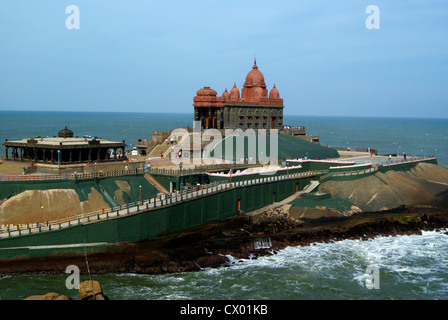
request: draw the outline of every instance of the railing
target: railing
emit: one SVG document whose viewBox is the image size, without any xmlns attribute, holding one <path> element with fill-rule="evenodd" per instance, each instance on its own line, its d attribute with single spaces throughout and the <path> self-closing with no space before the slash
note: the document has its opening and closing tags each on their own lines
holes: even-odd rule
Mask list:
<svg viewBox="0 0 448 320">
<path fill-rule="evenodd" d="M 380 164 L 384 167 L 399 165 L 405 164 L 409 164 L 421 162 L 430 161 L 436 160 L 436 157 L 427 155 L 428 156 L 420 155 L 411 155 L 413 156 L 408 156 L 406 160 L 404 160 L 404 158 L 393 160 L 386 160 L 384 163 Z"/>
<path fill-rule="evenodd" d="M 115 171 L 105 171 L 107 172 L 99 171 L 96 173 L 74 173 L 52 174 L 36 174 L 18 175 L 20 174 L 12 175 L 4 175 L 0 176 L 0 181 L 32 181 L 55 180 L 62 180 L 66 179 L 75 180 L 79 180 L 92 179 L 98 177 L 110 177 L 132 175 L 139 174 L 143 174 L 149 172 L 147 169 L 141 168 L 136 168 L 138 169 Z"/>
<path fill-rule="evenodd" d="M 344 151 L 364 152 L 370 152 L 374 154 L 378 154 L 378 150 L 371 148 L 354 147 L 350 147 L 330 146 L 324 145 L 326 146 L 337 150 Z"/>
<path fill-rule="evenodd" d="M 74 174 L 65 173 L 63 174 L 39 174 L 41 175 L 36 174 L 20 175 L 19 174 L 13 175 L 4 175 L 0 176 L 0 181 L 26 181 L 47 180 L 53 180 L 70 179 L 74 179 Z"/>
<path fill-rule="evenodd" d="M 0 175 L 0 181 L 31 181 L 54 180 L 62 180 L 66 179 L 77 180 L 84 180 L 96 178 L 109 177 L 124 176 L 149 173 L 152 174 L 173 175 L 177 176 L 183 174 L 183 175 L 210 172 L 215 171 L 226 171 L 231 169 L 236 170 L 259 166 L 259 164 L 219 164 L 215 165 L 198 165 L 190 169 L 182 169 L 150 168 L 131 168 L 127 170 L 103 171 L 99 170 L 95 173 L 74 173 L 52 174 L 29 174 L 23 175 L 15 174 L 17 175 L 8 174 Z"/>
<path fill-rule="evenodd" d="M 327 178 L 331 177 L 352 176 L 357 175 L 361 175 L 378 171 L 380 168 L 389 169 L 393 169 L 402 165 L 416 164 L 416 163 L 436 160 L 436 158 L 428 156 L 426 157 L 416 157 L 412 156 L 408 160 L 404 161 L 404 159 L 398 159 L 395 161 L 391 160 L 387 160 L 386 163 L 374 166 L 367 168 L 361 169 L 344 171 L 332 171 L 320 177 L 321 181 Z M 335 170 L 343 167 L 334 167 Z M 364 164 L 358 165 L 358 166 L 362 166 Z M 354 169 L 357 167 L 353 166 Z"/>
<path fill-rule="evenodd" d="M 334 177 L 353 176 L 366 174 L 378 171 L 378 167 L 372 166 L 371 168 L 367 168 L 354 170 L 342 171 L 335 171 L 329 172 L 326 174 L 320 177 L 321 181 L 322 181 L 327 178 Z"/>
<path fill-rule="evenodd" d="M 226 171 L 231 169 L 236 170 L 245 169 L 251 167 L 256 167 L 261 165 L 259 164 L 232 164 L 219 164 L 201 165 L 197 165 L 193 168 L 189 169 L 183 169 L 181 170 L 177 169 L 155 168 L 150 168 L 150 173 L 159 174 L 170 175 L 191 174 L 222 171 Z"/>
<path fill-rule="evenodd" d="M 301 172 L 278 176 L 274 176 L 234 182 L 231 183 L 227 181 L 217 182 L 202 186 L 185 189 L 181 192 L 162 194 L 157 197 L 116 207 L 79 215 L 62 219 L 40 223 L 34 223 L 14 225 L 4 225 L 0 226 L 0 238 L 5 238 L 63 229 L 68 227 L 101 221 L 112 218 L 117 218 L 147 211 L 153 209 L 170 205 L 202 197 L 213 193 L 220 192 L 234 188 L 238 188 L 255 185 L 300 178 L 305 178 L 325 174 L 329 170 L 317 170 L 315 171 Z"/>
</svg>

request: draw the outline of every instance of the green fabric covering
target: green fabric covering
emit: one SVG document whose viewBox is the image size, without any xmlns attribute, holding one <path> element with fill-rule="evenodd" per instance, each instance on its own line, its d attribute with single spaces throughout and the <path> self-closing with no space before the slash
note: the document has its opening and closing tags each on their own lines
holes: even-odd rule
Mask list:
<svg viewBox="0 0 448 320">
<path fill-rule="evenodd" d="M 320 144 L 312 143 L 294 136 L 283 134 L 278 134 L 278 160 L 284 160 L 294 158 L 303 158 L 307 156 L 308 158 L 315 159 L 339 158 L 339 154 L 335 149 L 322 146 Z M 268 157 L 270 156 L 270 136 L 266 134 L 266 150 L 262 150 L 265 148 L 258 148 L 259 143 L 258 136 L 252 137 L 244 137 L 244 157 L 245 159 L 251 156 L 249 146 L 254 150 L 256 155 Z M 219 152 L 216 150 L 221 150 L 221 154 L 225 156 L 225 146 L 230 142 L 225 142 L 231 137 L 227 137 L 221 142 L 217 143 L 213 151 L 210 153 L 212 157 L 218 157 Z M 233 139 L 233 161 L 240 159 L 243 155 L 237 156 L 236 150 L 237 146 L 237 141 L 235 137 Z M 243 137 L 238 137 L 242 140 Z"/>
<path fill-rule="evenodd" d="M 341 212 L 348 211 L 351 209 L 352 204 L 349 199 L 344 199 L 337 197 L 333 197 L 325 199 L 318 199 L 300 198 L 293 200 L 290 204 L 294 207 L 299 207 L 314 208 L 317 206 L 321 207 L 325 207 L 328 209 L 335 209 Z"/>
<path fill-rule="evenodd" d="M 115 181 L 120 180 L 127 181 L 131 188 L 131 196 L 124 192 L 123 197 L 124 201 L 129 202 L 139 201 L 140 194 L 139 186 L 142 185 L 142 199 L 147 199 L 155 197 L 159 191 L 141 175 L 131 175 L 129 176 L 104 178 L 74 181 L 75 180 L 54 180 L 32 181 L 0 181 L 0 200 L 4 200 L 28 190 L 70 189 L 72 189 L 76 191 L 81 201 L 87 201 L 92 187 L 96 189 L 103 197 L 106 202 L 112 207 L 118 205 L 114 200 L 114 192 L 119 188 Z"/>
</svg>

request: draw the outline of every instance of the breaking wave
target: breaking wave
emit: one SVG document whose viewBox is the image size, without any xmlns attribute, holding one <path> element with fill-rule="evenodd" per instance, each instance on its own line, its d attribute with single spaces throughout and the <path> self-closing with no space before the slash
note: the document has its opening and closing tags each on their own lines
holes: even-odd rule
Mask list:
<svg viewBox="0 0 448 320">
<path fill-rule="evenodd" d="M 191 272 L 161 275 L 137 275 L 129 274 L 115 275 L 104 278 L 98 277 L 111 299 L 446 299 L 448 295 L 448 236 L 440 232 L 425 232 L 421 235 L 380 237 L 364 241 L 360 240 L 347 240 L 330 243 L 317 243 L 303 247 L 288 247 L 275 254 L 254 259 L 235 259 L 229 256 L 230 261 L 227 266 L 206 269 L 200 272 Z M 365 271 L 368 266 L 376 266 L 379 271 L 379 289 L 368 289 L 365 282 L 369 276 Z M 117 281 L 120 285 L 108 286 Z"/>
<path fill-rule="evenodd" d="M 253 259 L 238 259 L 228 256 L 230 262 L 225 266 L 217 268 L 207 268 L 202 271 L 155 275 L 147 275 L 130 273 L 93 275 L 92 279 L 100 280 L 104 293 L 112 300 L 184 300 L 188 299 L 225 300 L 267 299 L 271 300 L 314 299 L 358 299 L 431 300 L 448 299 L 448 236 L 443 231 L 425 232 L 421 235 L 380 237 L 367 240 L 346 240 L 327 243 L 315 243 L 308 246 L 288 247 L 274 254 Z M 76 297 L 76 292 L 60 292 L 65 282 L 65 276 L 39 275 L 25 275 L 21 276 L 0 278 L 1 299 L 21 299 L 36 292 L 58 292 Z M 371 266 L 377 267 L 379 274 L 379 289 L 370 289 L 365 285 L 369 275 L 366 269 Z"/>
</svg>

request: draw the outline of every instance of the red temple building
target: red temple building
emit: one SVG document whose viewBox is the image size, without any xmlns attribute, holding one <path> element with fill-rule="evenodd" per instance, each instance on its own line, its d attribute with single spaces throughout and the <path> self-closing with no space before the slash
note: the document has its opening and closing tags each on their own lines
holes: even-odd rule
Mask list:
<svg viewBox="0 0 448 320">
<path fill-rule="evenodd" d="M 197 95 L 193 98 L 194 104 L 194 117 L 195 121 L 200 121 L 201 125 L 201 129 L 208 129 L 212 128 L 219 129 L 278 129 L 282 127 L 283 123 L 283 101 L 280 97 L 278 89 L 274 85 L 269 93 L 263 75 L 254 60 L 254 65 L 246 77 L 241 93 L 235 83 L 232 89 L 228 93 L 227 89 L 223 92 L 222 96 L 218 96 L 216 91 L 209 87 L 205 87 L 197 91 Z"/>
</svg>

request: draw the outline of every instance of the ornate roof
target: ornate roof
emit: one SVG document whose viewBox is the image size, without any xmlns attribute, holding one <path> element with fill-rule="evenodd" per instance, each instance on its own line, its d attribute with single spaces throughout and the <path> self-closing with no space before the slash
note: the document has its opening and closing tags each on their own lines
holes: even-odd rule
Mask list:
<svg viewBox="0 0 448 320">
<path fill-rule="evenodd" d="M 230 100 L 239 100 L 240 98 L 240 92 L 238 88 L 237 89 L 236 84 L 234 84 L 234 85 L 230 92 Z"/>
<path fill-rule="evenodd" d="M 217 94 L 217 92 L 209 87 L 204 87 L 204 88 L 197 91 L 197 96 L 216 96 Z"/>
<path fill-rule="evenodd" d="M 66 125 L 65 128 L 61 130 L 58 132 L 58 136 L 61 138 L 72 138 L 73 136 L 73 131 L 69 130 Z"/>
<path fill-rule="evenodd" d="M 270 93 L 269 98 L 278 99 L 280 98 L 279 92 L 277 88 L 275 87 L 275 83 L 274 86 L 271 90 Z"/>
<path fill-rule="evenodd" d="M 255 58 L 254 61 L 254 65 L 247 75 L 240 96 L 240 92 L 235 83 L 229 94 L 227 88 L 221 96 L 217 96 L 217 92 L 209 87 L 205 87 L 197 91 L 197 95 L 193 99 L 194 102 L 193 107 L 223 107 L 226 103 L 239 104 L 251 104 L 262 105 L 283 106 L 283 99 L 281 99 L 277 88 L 274 86 L 269 94 L 262 72 L 259 70 Z"/>
<path fill-rule="evenodd" d="M 258 67 L 256 63 L 256 60 L 254 60 L 254 65 L 247 75 L 245 80 L 244 87 L 259 87 L 266 88 L 266 84 L 265 83 L 263 74 L 258 69 Z"/>
</svg>

